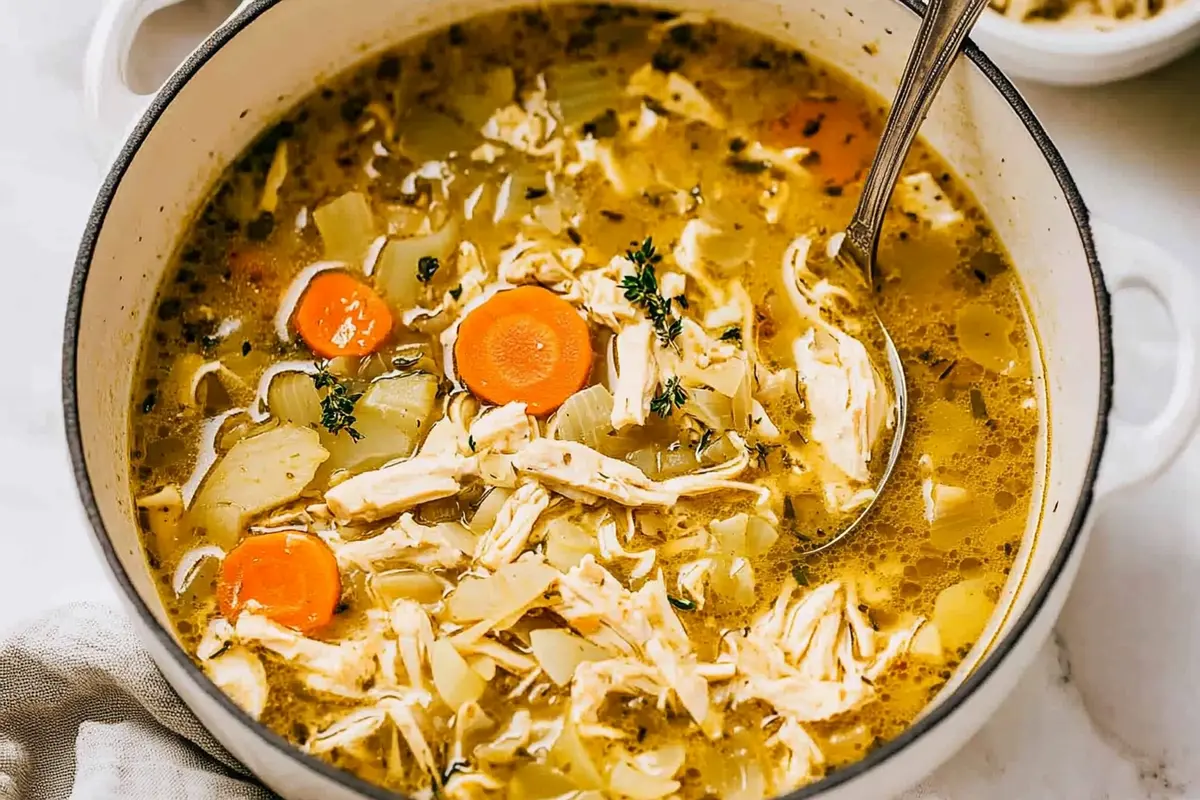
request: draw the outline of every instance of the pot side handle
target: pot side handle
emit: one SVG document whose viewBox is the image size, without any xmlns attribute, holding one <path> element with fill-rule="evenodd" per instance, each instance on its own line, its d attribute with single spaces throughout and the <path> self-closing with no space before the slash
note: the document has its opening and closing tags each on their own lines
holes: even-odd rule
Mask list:
<svg viewBox="0 0 1200 800">
<path fill-rule="evenodd" d="M 126 65 L 135 37 L 145 20 L 156 11 L 177 4 L 182 0 L 106 0 L 92 31 L 84 59 L 83 98 L 94 155 L 106 167 L 127 135 L 144 114 L 154 95 L 133 93 L 126 80 Z M 229 18 L 236 16 L 251 0 L 244 0 Z"/>
<path fill-rule="evenodd" d="M 1190 269 L 1150 241 L 1093 219 L 1094 238 L 1110 295 L 1133 288 L 1148 290 L 1165 309 L 1174 327 L 1176 348 L 1172 387 L 1164 405 L 1154 418 L 1144 423 L 1131 423 L 1110 415 L 1108 438 L 1095 490 L 1097 499 L 1102 502 L 1115 494 L 1148 482 L 1166 470 L 1189 443 L 1200 421 L 1200 286 Z"/>
</svg>

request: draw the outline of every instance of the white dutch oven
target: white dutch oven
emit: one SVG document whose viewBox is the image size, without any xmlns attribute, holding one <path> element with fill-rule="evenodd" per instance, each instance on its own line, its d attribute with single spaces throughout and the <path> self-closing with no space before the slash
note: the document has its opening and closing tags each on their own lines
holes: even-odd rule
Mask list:
<svg viewBox="0 0 1200 800">
<path fill-rule="evenodd" d="M 1151 245 L 1092 221 L 1055 147 L 1010 83 L 971 46 L 931 113 L 923 132 L 977 195 L 1020 270 L 1038 324 L 1052 434 L 1043 449 L 1044 490 L 999 609 L 981 642 L 927 713 L 904 735 L 792 797 L 877 800 L 899 792 L 922 778 L 963 744 L 996 708 L 1043 642 L 1067 594 L 1082 552 L 1089 511 L 1160 472 L 1186 443 L 1200 414 L 1197 288 L 1187 271 Z M 242 713 L 214 687 L 175 642 L 142 553 L 128 483 L 129 397 L 142 332 L 175 246 L 215 177 L 258 132 L 327 77 L 393 44 L 475 14 L 517 4 L 509 0 L 252 0 L 200 47 L 153 98 L 134 96 L 120 80 L 126 51 L 142 18 L 172 0 L 112 0 L 100 23 L 88 57 L 87 90 L 96 130 L 119 137 L 136 120 L 100 192 L 80 249 L 66 319 L 64 390 L 66 426 L 80 493 L 102 552 L 154 659 L 182 698 L 226 747 L 274 790 L 292 800 L 336 800 L 390 796 L 304 754 Z M 728 18 L 833 63 L 887 97 L 895 86 L 917 26 L 917 10 L 909 0 L 664 0 L 659 6 Z M 1113 377 L 1109 292 L 1129 287 L 1149 288 L 1173 318 L 1177 335 L 1174 387 L 1157 419 L 1136 427 L 1109 416 Z"/>
</svg>

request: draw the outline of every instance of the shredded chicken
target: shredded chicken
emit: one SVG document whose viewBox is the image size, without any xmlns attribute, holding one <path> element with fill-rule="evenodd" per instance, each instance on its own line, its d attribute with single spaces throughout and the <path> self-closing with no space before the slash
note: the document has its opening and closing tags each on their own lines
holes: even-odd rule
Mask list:
<svg viewBox="0 0 1200 800">
<path fill-rule="evenodd" d="M 481 129 L 481 134 L 487 139 L 501 143 L 530 156 L 555 158 L 557 166 L 561 166 L 564 143 L 562 138 L 556 136 L 559 126 L 547 100 L 544 78 L 538 76 L 536 88 L 528 93 L 521 104 L 514 103 L 497 110 Z"/>
<path fill-rule="evenodd" d="M 314 690 L 349 698 L 361 697 L 366 682 L 376 672 L 376 656 L 379 651 L 379 642 L 373 639 L 351 639 L 332 644 L 311 639 L 255 613 L 247 612 L 240 613 L 235 624 L 236 638 L 243 643 L 252 643 L 275 653 L 296 666 L 304 673 L 304 680 Z"/>
<path fill-rule="evenodd" d="M 648 320 L 623 328 L 617 336 L 616 348 L 618 380 L 614 390 L 614 402 L 611 417 L 611 423 L 614 429 L 619 430 L 630 425 L 644 426 L 659 379 L 655 354 L 655 336 L 652 324 Z"/>
<path fill-rule="evenodd" d="M 537 482 L 530 482 L 520 486 L 503 504 L 493 525 L 479 540 L 475 554 L 477 562 L 483 566 L 493 570 L 513 561 L 526 547 L 541 514 L 550 506 L 551 494 Z"/>
<path fill-rule="evenodd" d="M 897 198 L 902 209 L 927 223 L 935 229 L 943 229 L 957 224 L 963 220 L 963 214 L 954 206 L 931 174 L 926 171 L 902 177 L 897 185 Z"/>
<path fill-rule="evenodd" d="M 536 425 L 526 413 L 526 404 L 514 402 L 487 410 L 472 422 L 469 429 L 469 443 L 473 443 L 475 452 L 489 450 L 501 453 L 514 453 L 536 437 Z"/>
<path fill-rule="evenodd" d="M 265 669 L 259 657 L 245 647 L 231 646 L 218 655 L 202 662 L 205 671 L 218 687 L 253 718 L 258 719 L 265 708 L 270 693 Z"/>
<path fill-rule="evenodd" d="M 789 578 L 773 607 L 743 632 L 724 637 L 724 650 L 719 660 L 736 665 L 738 675 L 732 687 L 736 703 L 758 700 L 772 705 L 780 715 L 800 723 L 827 720 L 857 708 L 876 697 L 873 683 L 909 645 L 922 620 L 892 632 L 876 632 L 860 611 L 854 587 L 831 581 L 797 598 L 798 585 Z"/>
<path fill-rule="evenodd" d="M 647 63 L 630 77 L 627 93 L 635 96 L 652 98 L 669 112 L 703 123 L 722 131 L 727 125 L 726 119 L 691 81 L 676 72 L 662 73 Z"/>
<path fill-rule="evenodd" d="M 870 481 L 870 463 L 874 446 L 883 428 L 890 420 L 888 392 L 861 342 L 835 329 L 820 330 L 812 328 L 794 344 L 794 353 L 798 377 L 804 387 L 807 405 L 812 417 L 811 439 L 820 445 L 827 460 L 852 480 L 862 483 Z"/>
<path fill-rule="evenodd" d="M 516 243 L 502 251 L 498 265 L 498 273 L 501 281 L 515 285 L 527 283 L 537 283 L 559 293 L 567 293 L 574 285 L 575 275 L 573 269 L 563 262 L 559 254 L 555 253 L 538 240 L 519 237 Z"/>
<path fill-rule="evenodd" d="M 327 538 L 340 563 L 354 565 L 365 571 L 373 571 L 381 562 L 400 561 L 431 569 L 442 568 L 448 569 L 463 566 L 469 553 L 465 553 L 460 546 L 447 537 L 445 527 L 420 524 L 411 514 L 406 513 L 382 532 L 370 538 L 349 542 L 343 542 L 332 537 Z"/>
<path fill-rule="evenodd" d="M 553 490 L 564 487 L 574 493 L 607 499 L 629 507 L 651 506 L 670 507 L 682 497 L 696 496 L 724 490 L 744 491 L 764 495 L 765 489 L 757 485 L 733 480 L 749 466 L 750 458 L 743 448 L 738 457 L 713 469 L 659 481 L 652 480 L 634 465 L 608 457 L 580 443 L 540 438 L 518 453 L 514 460 L 514 467 L 520 472 L 536 478 Z"/>
<path fill-rule="evenodd" d="M 476 463 L 473 459 L 456 454 L 421 455 L 352 477 L 328 490 L 325 495 L 325 501 L 338 519 L 344 521 L 375 521 L 389 517 L 423 503 L 458 494 L 461 478 L 473 471 Z"/>
<path fill-rule="evenodd" d="M 420 604 L 410 600 L 400 600 L 393 604 L 389 616 L 390 627 L 395 635 L 400 659 L 403 664 L 407 679 L 412 686 L 419 689 L 427 688 L 429 655 L 434 639 L 432 625 L 429 615 Z"/>
<path fill-rule="evenodd" d="M 389 690 L 378 697 L 373 704 L 349 714 L 316 735 L 307 744 L 307 749 L 314 754 L 328 753 L 336 749 L 349 749 L 360 748 L 365 744 L 364 740 L 380 729 L 389 720 L 405 740 L 416 762 L 422 770 L 440 780 L 440 773 L 427 737 L 424 711 L 432 701 L 432 696 L 426 691 L 415 689 L 402 690 Z"/>
<path fill-rule="evenodd" d="M 697 661 L 689 639 L 667 597 L 661 574 L 632 593 L 589 555 L 559 580 L 560 601 L 552 608 L 577 631 L 594 644 L 614 654 L 614 659 L 579 664 L 572 685 L 572 719 L 576 722 L 595 723 L 595 715 L 606 696 L 613 691 L 658 696 L 663 703 L 671 692 L 697 723 L 704 726 L 710 712 L 708 681 L 733 676 L 729 665 L 709 665 L 705 670 Z"/>
</svg>

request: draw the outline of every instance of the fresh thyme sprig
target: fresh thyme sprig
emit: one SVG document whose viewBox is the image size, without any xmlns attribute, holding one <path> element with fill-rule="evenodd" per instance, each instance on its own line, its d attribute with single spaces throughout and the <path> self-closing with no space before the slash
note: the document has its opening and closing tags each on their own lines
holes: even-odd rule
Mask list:
<svg viewBox="0 0 1200 800">
<path fill-rule="evenodd" d="M 328 371 L 328 363 L 317 364 L 317 370 L 312 376 L 314 386 L 318 389 L 328 389 L 321 401 L 321 417 L 320 424 L 330 432 L 335 435 L 344 430 L 354 442 L 362 440 L 364 436 L 352 426 L 357 422 L 354 415 L 355 405 L 363 394 L 350 394 L 346 386 Z"/>
<path fill-rule="evenodd" d="M 678 377 L 672 377 L 663 384 L 660 392 L 651 400 L 650 407 L 651 412 L 656 414 L 665 419 L 670 416 L 674 409 L 681 407 L 686 404 L 688 397 L 686 390 L 681 386 Z"/>
<path fill-rule="evenodd" d="M 664 298 L 660 293 L 655 268 L 662 260 L 662 255 L 657 252 L 651 237 L 647 237 L 640 246 L 634 243 L 636 248 L 626 251 L 626 257 L 635 266 L 635 272 L 622 278 L 620 286 L 624 291 L 625 298 L 642 308 L 653 324 L 660 342 L 664 347 L 672 344 L 682 331 L 682 321 L 672 313 L 672 299 Z M 687 308 L 687 299 L 681 296 L 673 298 L 682 307 Z"/>
</svg>

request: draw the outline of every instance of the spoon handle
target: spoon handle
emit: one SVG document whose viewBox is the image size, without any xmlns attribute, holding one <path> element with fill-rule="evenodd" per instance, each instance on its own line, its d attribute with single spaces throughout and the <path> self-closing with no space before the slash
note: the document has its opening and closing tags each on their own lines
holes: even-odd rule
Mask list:
<svg viewBox="0 0 1200 800">
<path fill-rule="evenodd" d="M 847 230 L 845 245 L 849 246 L 856 262 L 869 268 L 873 264 L 885 212 L 904 161 L 933 100 L 944 81 L 967 35 L 990 0 L 929 0 L 927 7 L 889 114 L 878 150 L 866 180 L 861 198 Z"/>
</svg>

